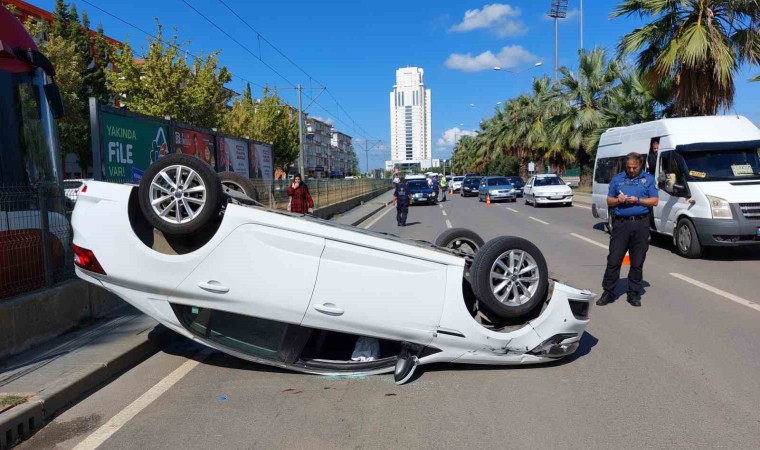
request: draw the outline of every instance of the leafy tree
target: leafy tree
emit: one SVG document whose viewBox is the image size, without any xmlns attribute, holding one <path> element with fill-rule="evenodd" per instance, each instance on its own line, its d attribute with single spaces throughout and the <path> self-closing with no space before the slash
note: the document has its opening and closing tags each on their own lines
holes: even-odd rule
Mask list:
<svg viewBox="0 0 760 450">
<path fill-rule="evenodd" d="M 196 59 L 192 67 L 188 65 L 187 56 L 178 40 L 176 30 L 169 43 L 163 40 L 162 25 L 157 22 L 157 32 L 156 39 L 148 39 L 148 49 L 142 60 L 135 61 L 135 52 L 129 43 L 125 43 L 121 50 L 112 56 L 119 72 L 107 71 L 106 76 L 112 95 L 118 97 L 121 104 L 129 110 L 145 114 L 159 117 L 168 115 L 177 120 L 208 128 L 218 127 L 222 125 L 230 95 L 223 85 L 231 80 L 231 74 L 226 68 L 218 66 L 218 52 L 214 52 L 202 59 Z"/>
<path fill-rule="evenodd" d="M 638 67 L 653 87 L 671 78 L 674 80 L 671 93 L 675 101 L 675 108 L 679 115 L 716 115 L 719 109 L 728 109 L 733 105 L 735 90 L 735 76 L 742 63 L 760 64 L 760 2 L 756 0 L 624 0 L 612 14 L 612 18 L 627 15 L 637 15 L 643 18 L 653 18 L 651 22 L 624 36 L 617 47 L 621 53 L 639 52 L 637 61 Z"/>
<path fill-rule="evenodd" d="M 622 66 L 618 60 L 609 60 L 604 49 L 597 48 L 589 52 L 579 50 L 579 68 L 577 74 L 566 68 L 562 68 L 557 91 L 559 106 L 556 114 L 552 120 L 552 138 L 556 146 L 570 149 L 573 153 L 573 158 L 580 170 L 580 186 L 590 186 L 595 153 L 601 133 L 607 128 L 603 112 L 610 102 L 609 94 L 621 76 Z"/>
<path fill-rule="evenodd" d="M 94 65 L 90 79 L 91 95 L 97 98 L 100 103 L 110 103 L 110 97 L 108 89 L 106 73 L 112 51 L 105 37 L 102 25 L 99 25 L 95 39 L 94 48 L 95 52 L 94 57 Z"/>
<path fill-rule="evenodd" d="M 276 91 L 272 92 L 265 88 L 259 101 L 254 101 L 248 84 L 242 97 L 234 101 L 232 108 L 224 117 L 223 128 L 226 133 L 249 137 L 256 140 L 273 143 L 275 165 L 283 170 L 287 170 L 288 165 L 298 157 L 299 150 L 298 129 L 298 118 L 296 113 L 280 98 Z"/>
</svg>

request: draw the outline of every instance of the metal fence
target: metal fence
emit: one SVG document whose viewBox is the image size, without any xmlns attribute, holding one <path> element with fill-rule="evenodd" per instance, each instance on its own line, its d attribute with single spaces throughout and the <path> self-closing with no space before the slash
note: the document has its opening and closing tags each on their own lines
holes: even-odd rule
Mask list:
<svg viewBox="0 0 760 450">
<path fill-rule="evenodd" d="M 71 248 L 72 232 L 70 221 L 73 202 L 65 196 L 63 191 L 58 183 L 43 183 L 35 187 L 0 186 L 0 299 L 6 298 L 52 285 L 63 280 L 74 276 L 73 255 Z"/>
<path fill-rule="evenodd" d="M 391 186 L 391 180 L 385 179 L 326 179 L 324 180 L 307 180 L 306 182 L 317 209 L 321 208 L 353 198 L 374 192 L 380 193 L 381 191 L 386 190 Z M 290 198 L 287 194 L 287 188 L 292 184 L 292 180 L 276 180 L 269 182 L 262 180 L 252 180 L 257 190 L 260 202 L 266 206 L 274 209 L 287 210 Z"/>
</svg>

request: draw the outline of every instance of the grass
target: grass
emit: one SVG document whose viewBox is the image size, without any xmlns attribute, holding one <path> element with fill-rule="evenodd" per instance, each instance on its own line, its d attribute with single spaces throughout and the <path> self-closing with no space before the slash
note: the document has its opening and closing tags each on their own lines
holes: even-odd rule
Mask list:
<svg viewBox="0 0 760 450">
<path fill-rule="evenodd" d="M 26 402 L 28 398 L 27 396 L 9 395 L 0 395 L 0 411 L 22 404 Z"/>
</svg>

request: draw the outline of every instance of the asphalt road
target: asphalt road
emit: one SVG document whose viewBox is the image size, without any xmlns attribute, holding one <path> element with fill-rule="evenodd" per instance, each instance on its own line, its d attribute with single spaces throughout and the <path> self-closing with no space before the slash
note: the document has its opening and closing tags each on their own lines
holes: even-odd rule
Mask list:
<svg viewBox="0 0 760 450">
<path fill-rule="evenodd" d="M 576 355 L 558 364 L 520 368 L 443 365 L 421 368 L 413 383 L 396 387 L 390 375 L 348 379 L 304 375 L 271 369 L 219 354 L 209 354 L 181 339 L 59 416 L 20 448 L 75 448 L 84 442 L 102 443 L 101 448 L 460 448 L 478 446 L 509 448 L 759 448 L 760 429 L 760 308 L 745 303 L 759 300 L 760 251 L 715 251 L 703 260 L 687 260 L 675 255 L 668 239 L 654 239 L 643 271 L 647 287 L 639 309 L 625 303 L 625 281 L 619 283 L 620 300 L 608 306 L 591 308 L 591 324 Z M 397 228 L 393 209 L 370 220 L 371 229 L 431 241 L 449 226 L 472 228 L 487 239 L 502 235 L 519 235 L 536 243 L 544 254 L 554 277 L 573 286 L 600 292 L 608 237 L 584 206 L 533 208 L 518 202 L 487 206 L 476 199 L 456 196 L 439 206 L 412 206 L 406 228 Z"/>
</svg>

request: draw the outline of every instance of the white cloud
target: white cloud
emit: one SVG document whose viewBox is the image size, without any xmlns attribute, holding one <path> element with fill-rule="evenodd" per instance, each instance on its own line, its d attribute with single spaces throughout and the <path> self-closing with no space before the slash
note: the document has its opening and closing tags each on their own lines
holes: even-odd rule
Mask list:
<svg viewBox="0 0 760 450">
<path fill-rule="evenodd" d="M 332 125 L 334 124 L 334 120 L 331 118 L 326 118 L 319 116 L 314 116 L 316 115 L 310 117 L 312 117 L 312 118 L 325 123 Z"/>
<path fill-rule="evenodd" d="M 494 3 L 494 4 L 485 5 L 482 9 L 474 9 L 466 11 L 462 22 L 450 28 L 449 31 L 454 32 L 466 32 L 478 29 L 489 29 L 493 31 L 498 35 L 502 37 L 513 36 L 523 34 L 527 31 L 527 27 L 523 22 L 518 19 L 522 13 L 520 9 L 507 4 Z"/>
<path fill-rule="evenodd" d="M 451 54 L 447 59 L 445 63 L 446 67 L 467 72 L 475 72 L 492 69 L 497 66 L 508 69 L 531 63 L 537 62 L 539 58 L 526 50 L 521 45 L 504 46 L 498 54 L 494 54 L 490 50 L 473 57 L 471 53 L 463 54 Z"/>
<path fill-rule="evenodd" d="M 437 141 L 437 145 L 439 148 L 448 146 L 453 147 L 459 139 L 463 136 L 474 136 L 478 133 L 468 130 L 462 130 L 458 127 L 454 127 L 445 131 Z"/>
</svg>

